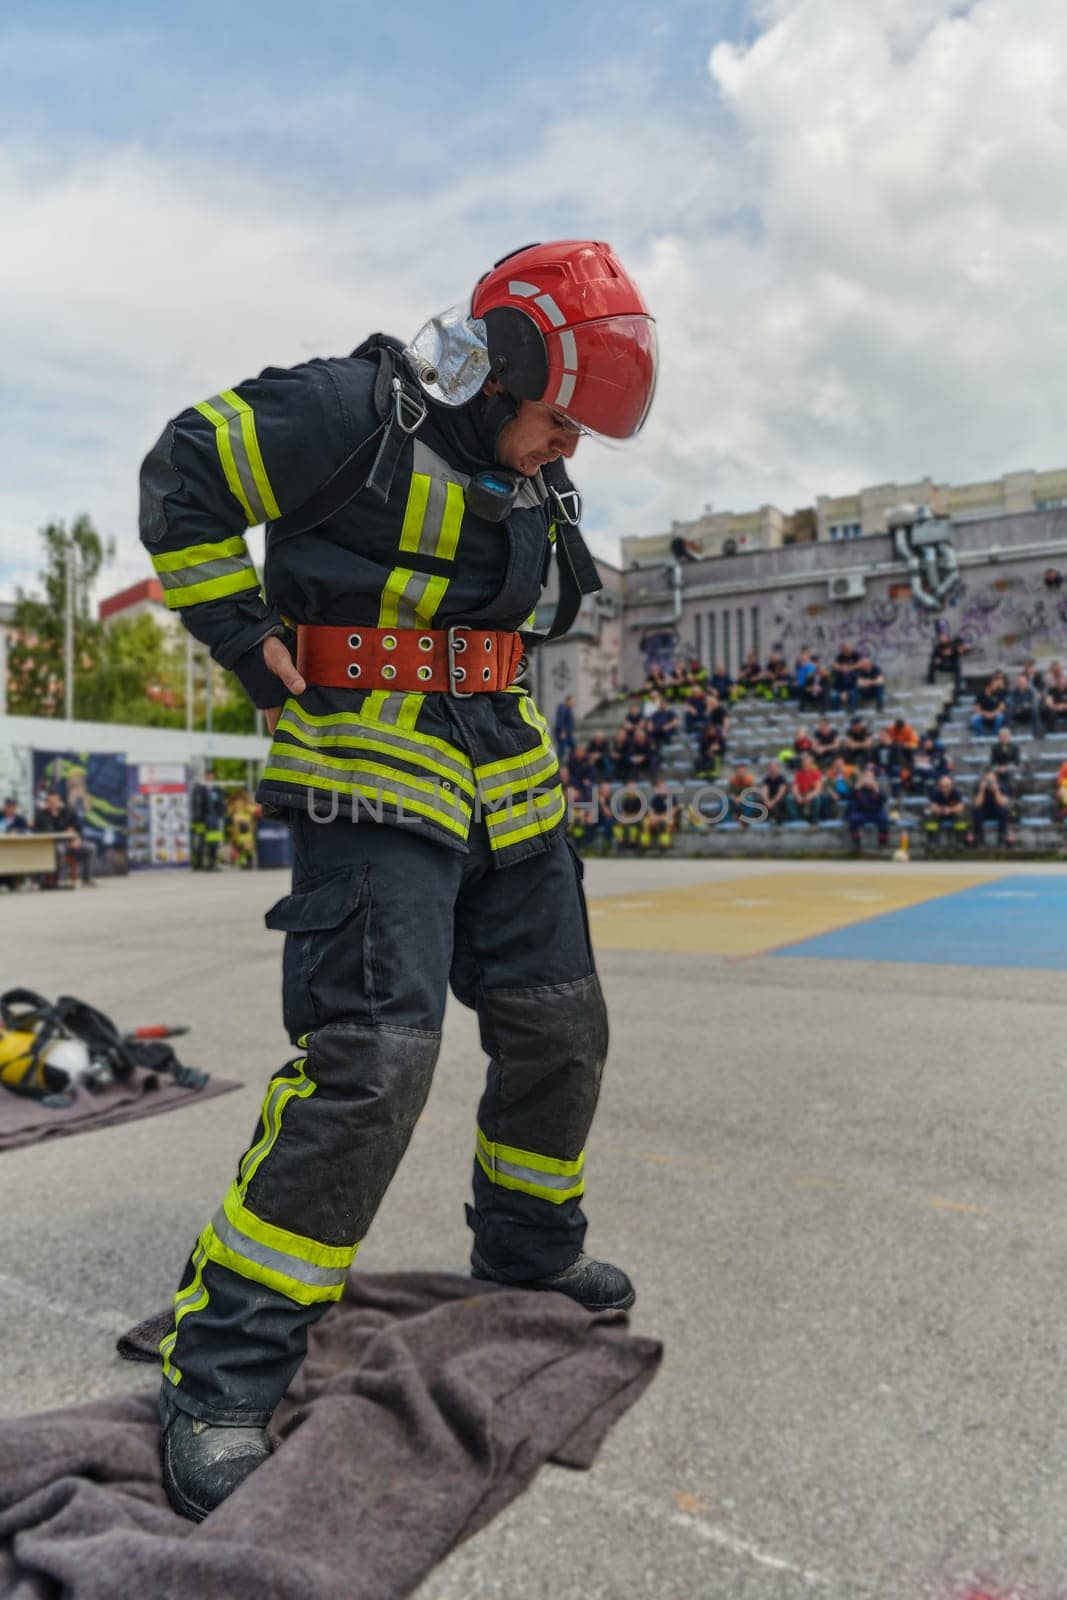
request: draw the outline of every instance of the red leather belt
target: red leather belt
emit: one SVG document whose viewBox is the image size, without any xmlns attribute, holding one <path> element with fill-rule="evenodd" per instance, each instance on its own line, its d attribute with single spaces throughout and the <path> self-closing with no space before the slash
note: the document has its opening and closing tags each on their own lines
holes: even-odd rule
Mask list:
<svg viewBox="0 0 1067 1600">
<path fill-rule="evenodd" d="M 297 631 L 297 669 L 310 685 L 333 688 L 386 689 L 397 691 L 446 692 L 458 697 L 504 690 L 515 681 L 523 655 L 523 646 L 518 632 L 485 630 L 456 625 L 446 629 L 381 628 L 361 626 L 299 625 Z"/>
</svg>

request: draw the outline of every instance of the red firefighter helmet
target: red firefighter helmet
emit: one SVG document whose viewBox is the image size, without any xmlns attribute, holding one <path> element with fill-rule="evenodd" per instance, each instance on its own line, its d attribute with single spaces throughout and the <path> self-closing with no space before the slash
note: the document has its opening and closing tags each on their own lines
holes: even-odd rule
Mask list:
<svg viewBox="0 0 1067 1600">
<path fill-rule="evenodd" d="M 485 325 L 490 372 L 512 396 L 545 402 L 585 430 L 618 441 L 636 436 L 647 416 L 655 389 L 657 354 L 654 322 L 640 293 L 607 243 L 584 240 L 531 245 L 507 256 L 479 281 L 472 296 L 471 316 Z"/>
</svg>

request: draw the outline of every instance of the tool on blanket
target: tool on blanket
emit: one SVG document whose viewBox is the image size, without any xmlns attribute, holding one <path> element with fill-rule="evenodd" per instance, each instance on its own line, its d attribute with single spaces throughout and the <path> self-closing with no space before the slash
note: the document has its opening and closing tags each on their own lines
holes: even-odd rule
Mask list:
<svg viewBox="0 0 1067 1600">
<path fill-rule="evenodd" d="M 54 1004 L 30 989 L 14 988 L 0 996 L 0 1084 L 13 1092 L 37 1099 L 58 1109 L 72 1103 L 74 1089 L 80 1084 L 94 1094 L 114 1083 L 126 1082 L 140 1070 L 142 1088 L 158 1088 L 160 1075 L 165 1073 L 183 1088 L 200 1089 L 208 1080 L 209 1074 L 182 1063 L 165 1039 L 189 1031 L 185 1026 L 150 1025 L 123 1035 L 108 1016 L 74 996 L 60 996 Z"/>
</svg>

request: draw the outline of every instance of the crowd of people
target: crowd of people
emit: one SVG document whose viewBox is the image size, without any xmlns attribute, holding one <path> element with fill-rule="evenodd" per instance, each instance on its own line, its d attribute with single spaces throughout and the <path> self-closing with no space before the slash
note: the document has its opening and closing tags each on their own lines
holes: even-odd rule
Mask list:
<svg viewBox="0 0 1067 1600">
<path fill-rule="evenodd" d="M 60 881 L 60 874 L 65 871 L 73 881 L 78 878 L 86 887 L 96 887 L 93 866 L 95 853 L 92 844 L 84 838 L 84 823 L 80 814 L 67 804 L 60 790 L 54 789 L 47 792 L 34 814 L 32 826 L 23 813 L 15 796 L 5 797 L 0 818 L 0 835 L 33 834 L 56 836 L 56 868 L 54 872 L 32 875 L 39 887 L 51 887 Z M 0 878 L 0 889 L 15 889 L 27 882 L 27 875 L 3 874 Z"/>
<path fill-rule="evenodd" d="M 622 724 L 612 738 L 602 733 L 578 739 L 571 696 L 558 709 L 555 733 L 577 841 L 584 846 L 651 848 L 666 846 L 688 815 L 661 777 L 665 746 L 681 731 L 695 751 L 692 777 L 702 784 L 719 784 L 722 799 L 717 817 L 704 807 L 689 822 L 729 820 L 745 828 L 763 824 L 844 822 L 855 850 L 871 830 L 883 848 L 906 800 L 923 800 L 916 818 L 930 848 L 983 843 L 991 826 L 1001 847 L 1013 844 L 1027 766 L 1013 731 L 1023 725 L 1037 739 L 1067 723 L 1067 675 L 1056 661 L 1043 676 L 1031 660 L 1010 682 L 1003 672 L 994 673 L 977 696 L 971 715 L 972 733 L 992 740 L 988 758 L 974 783 L 964 782 L 934 727 L 922 732 L 898 715 L 878 726 L 886 698 L 886 678 L 872 657 L 845 643 L 827 662 L 805 647 L 791 665 L 776 651 L 763 663 L 751 652 L 734 678 L 718 663 L 710 671 L 695 660 L 650 669 L 640 695 L 630 698 Z M 732 711 L 745 699 L 793 702 L 802 714 L 795 734 L 759 774 L 744 762 L 727 763 Z M 927 678 L 950 671 L 959 688 L 962 658 L 970 648 L 941 625 L 935 638 Z M 1059 820 L 1067 822 L 1067 761 L 1055 783 Z"/>
</svg>

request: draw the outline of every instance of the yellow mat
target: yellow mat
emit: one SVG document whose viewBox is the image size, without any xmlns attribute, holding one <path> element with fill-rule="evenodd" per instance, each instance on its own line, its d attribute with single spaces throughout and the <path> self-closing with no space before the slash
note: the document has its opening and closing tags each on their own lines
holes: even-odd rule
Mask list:
<svg viewBox="0 0 1067 1600">
<path fill-rule="evenodd" d="M 899 875 L 861 874 L 843 876 L 790 872 L 735 878 L 692 886 L 597 899 L 590 902 L 593 938 L 597 948 L 686 952 L 737 957 L 750 956 L 988 881 L 989 874 L 948 873 L 903 867 Z"/>
</svg>

